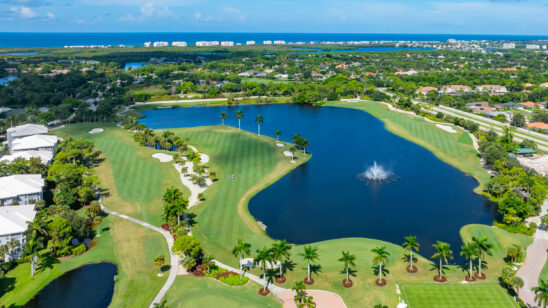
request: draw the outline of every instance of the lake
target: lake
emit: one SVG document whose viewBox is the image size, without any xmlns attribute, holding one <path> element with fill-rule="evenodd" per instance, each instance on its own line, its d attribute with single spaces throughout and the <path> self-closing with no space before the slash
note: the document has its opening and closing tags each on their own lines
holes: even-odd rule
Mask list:
<svg viewBox="0 0 548 308">
<path fill-rule="evenodd" d="M 496 205 L 472 191 L 478 184 L 476 180 L 442 161 L 429 151 L 386 130 L 383 122 L 367 113 L 358 110 L 343 108 L 302 106 L 291 104 L 268 105 L 199 107 L 143 111 L 146 117 L 140 120 L 150 128 L 156 129 L 220 124 L 219 114 L 223 111 L 228 113 L 226 124 L 237 126 L 236 111 L 241 110 L 246 114 L 242 122 L 242 129 L 256 131 L 255 116 L 259 114 L 266 120 L 261 127 L 261 132 L 274 138 L 274 131 L 279 128 L 282 132 L 281 140 L 290 141 L 293 134 L 299 134 L 309 140 L 313 158 L 258 194 L 250 200 L 249 209 L 252 215 L 267 226 L 268 235 L 276 239 L 285 239 L 292 243 L 301 244 L 346 237 L 362 237 L 373 238 L 401 244 L 407 235 L 416 235 L 421 245 L 421 254 L 429 258 L 433 253 L 432 244 L 439 240 L 450 243 L 456 260 L 461 260 L 459 230 L 463 225 L 472 223 L 491 224 L 496 214 Z M 363 172 L 376 161 L 393 173 L 396 179 L 388 183 L 368 184 L 358 178 L 358 174 Z"/>
<path fill-rule="evenodd" d="M 0 85 L 5 86 L 7 86 L 10 82 L 19 78 L 18 76 L 8 76 L 0 78 Z"/>
<path fill-rule="evenodd" d="M 128 62 L 130 63 L 125 63 L 124 68 L 125 71 L 146 67 L 149 66 L 145 63 L 139 62 Z"/>
<path fill-rule="evenodd" d="M 50 308 L 67 307 L 90 308 L 104 308 L 108 307 L 112 299 L 114 288 L 114 277 L 117 273 L 116 265 L 106 262 L 100 263 L 88 264 L 68 272 L 51 282 L 23 307 L 28 308 Z"/>
</svg>

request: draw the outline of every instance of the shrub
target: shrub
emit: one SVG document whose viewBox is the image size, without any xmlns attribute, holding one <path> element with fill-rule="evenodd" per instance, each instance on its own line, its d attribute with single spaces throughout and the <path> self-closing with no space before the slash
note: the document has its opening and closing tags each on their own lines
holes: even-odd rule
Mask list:
<svg viewBox="0 0 548 308">
<path fill-rule="evenodd" d="M 514 225 L 515 224 L 507 224 L 496 222 L 494 222 L 494 225 L 512 233 L 516 233 L 523 234 L 530 236 L 532 236 L 535 232 L 537 227 L 535 223 L 531 223 L 529 228 L 525 223 L 522 222 Z"/>
<path fill-rule="evenodd" d="M 83 244 L 80 245 L 73 248 L 72 249 L 72 254 L 75 255 L 80 255 L 86 252 L 86 246 Z"/>
<path fill-rule="evenodd" d="M 215 267 L 215 269 L 212 265 L 209 275 L 208 274 L 206 270 L 205 272 L 206 276 L 217 279 L 218 280 L 228 285 L 233 286 L 239 286 L 243 285 L 249 281 L 248 277 L 244 276 L 240 280 L 240 275 L 237 273 L 230 271 L 230 272 L 225 269 L 219 267 Z"/>
</svg>

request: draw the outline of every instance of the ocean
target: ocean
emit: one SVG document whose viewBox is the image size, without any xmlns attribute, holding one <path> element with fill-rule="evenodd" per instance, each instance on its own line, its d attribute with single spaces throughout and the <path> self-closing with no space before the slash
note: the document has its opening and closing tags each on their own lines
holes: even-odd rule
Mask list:
<svg viewBox="0 0 548 308">
<path fill-rule="evenodd" d="M 340 33 L 174 33 L 152 33 L 142 32 L 120 33 L 54 33 L 2 32 L 0 36 L 0 47 L 38 48 L 55 47 L 62 47 L 68 45 L 114 45 L 141 46 L 146 42 L 153 41 L 185 41 L 190 45 L 194 45 L 196 41 L 231 41 L 244 44 L 249 40 L 253 40 L 257 43 L 261 43 L 266 40 L 282 40 L 288 42 L 307 42 L 314 41 L 318 42 L 331 41 L 445 41 L 452 39 L 469 41 L 474 40 L 489 40 L 498 41 L 502 40 L 515 41 L 548 40 L 548 36 L 510 35 L 475 35 L 453 34 L 362 34 Z"/>
</svg>

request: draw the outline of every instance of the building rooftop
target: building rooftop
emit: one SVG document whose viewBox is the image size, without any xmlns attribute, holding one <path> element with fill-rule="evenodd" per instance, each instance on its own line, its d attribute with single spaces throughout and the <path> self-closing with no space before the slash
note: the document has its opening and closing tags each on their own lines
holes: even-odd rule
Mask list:
<svg viewBox="0 0 548 308">
<path fill-rule="evenodd" d="M 4 235 L 15 234 L 24 232 L 27 228 L 27 222 L 31 222 L 35 219 L 36 212 L 34 209 L 35 205 L 21 205 L 17 206 L 0 206 L 0 236 Z"/>
<path fill-rule="evenodd" d="M 24 138 L 14 140 L 12 143 L 11 148 L 12 151 L 21 151 L 34 149 L 39 148 L 54 147 L 57 143 L 58 137 L 50 135 L 31 135 L 33 136 L 22 137 Z"/>
<path fill-rule="evenodd" d="M 14 161 L 17 159 L 29 160 L 33 158 L 39 158 L 44 165 L 45 165 L 52 161 L 53 157 L 53 151 L 39 150 L 31 150 L 27 151 L 22 151 L 18 152 L 8 155 L 6 155 L 0 158 L 0 162 L 5 162 L 9 163 Z"/>
<path fill-rule="evenodd" d="M 5 177 L 0 177 L 0 199 L 13 198 L 22 195 L 41 193 L 44 185 L 44 181 L 40 174 L 25 174 L 23 175 L 13 175 Z"/>
<path fill-rule="evenodd" d="M 48 129 L 46 126 L 34 124 L 24 124 L 26 125 L 22 125 L 10 128 L 7 129 L 7 133 L 9 134 L 13 137 L 22 137 L 40 134 L 46 134 L 48 133 Z"/>
</svg>

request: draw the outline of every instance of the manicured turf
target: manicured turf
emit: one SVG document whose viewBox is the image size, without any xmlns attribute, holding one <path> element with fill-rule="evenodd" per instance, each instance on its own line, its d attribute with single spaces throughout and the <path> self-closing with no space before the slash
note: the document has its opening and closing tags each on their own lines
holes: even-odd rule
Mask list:
<svg viewBox="0 0 548 308">
<path fill-rule="evenodd" d="M 253 133 L 242 131 L 229 127 L 214 126 L 208 127 L 174 129 L 176 134 L 191 139 L 190 143 L 211 157 L 208 165 L 217 172 L 219 180 L 205 192 L 206 201 L 190 210 L 197 215 L 197 223 L 193 228 L 193 234 L 199 238 L 207 253 L 232 266 L 237 266 L 238 262 L 230 252 L 238 237 L 252 244 L 253 250 L 270 245 L 272 241 L 260 228 L 247 209 L 248 200 L 257 192 L 272 183 L 295 167 L 282 153 L 285 148 L 276 147 L 272 138 L 258 137 Z M 415 274 L 405 273 L 405 265 L 401 259 L 403 251 L 399 246 L 377 240 L 361 238 L 348 238 L 321 242 L 312 244 L 319 248 L 321 271 L 314 275 L 316 282 L 312 288 L 330 290 L 340 294 L 349 307 L 369 307 L 379 303 L 394 306 L 397 300 L 395 283 L 417 283 L 437 286 L 432 280 L 431 262 L 419 256 L 419 272 Z M 102 133 L 91 137 L 87 132 L 93 125 L 80 129 L 80 134 L 94 140 L 108 159 L 97 171 L 106 187 L 129 187 L 117 173 L 124 173 L 126 169 L 115 165 L 125 159 L 139 161 L 132 168 L 133 162 L 128 168 L 144 169 L 145 164 L 156 163 L 150 156 L 154 150 L 134 146 L 128 133 L 113 127 Z M 406 134 L 407 127 L 418 135 L 403 136 L 416 139 L 418 144 L 439 151 L 438 156 L 456 158 L 446 153 L 456 149 L 463 161 L 460 165 L 471 170 L 480 162 L 470 151 L 472 146 L 464 144 L 464 138 L 449 134 L 422 120 L 390 112 L 377 103 L 367 107 L 381 115 L 393 118 L 395 123 L 387 126 L 396 127 L 402 135 Z M 144 217 L 153 221 L 160 218 L 161 210 L 160 204 L 146 206 L 145 202 L 127 201 L 122 197 L 114 196 L 107 199 L 109 207 L 118 207 L 138 217 Z M 375 278 L 372 268 L 372 254 L 370 250 L 377 246 L 386 246 L 391 253 L 389 264 L 388 286 L 380 289 L 374 285 Z M 337 261 L 342 250 L 349 250 L 358 257 L 353 289 L 345 289 L 340 285 L 343 278 L 341 263 Z M 292 250 L 292 259 L 295 263 L 294 270 L 288 274 L 288 282 L 283 286 L 288 287 L 305 276 L 305 262 L 297 255 L 304 247 L 298 246 Z M 502 267 L 502 260 L 493 258 L 489 259 L 488 280 L 475 285 L 491 284 L 495 283 Z M 466 273 L 453 265 L 446 274 L 451 283 L 461 282 Z M 162 176 L 157 176 L 151 185 L 160 185 L 158 181 L 174 185 L 180 182 L 178 178 L 166 176 L 166 170 Z M 184 300 L 191 291 L 186 288 L 177 292 L 176 299 Z M 425 134 L 425 140 L 434 142 L 436 147 L 419 140 L 421 134 Z M 168 164 L 157 163 L 158 168 L 173 168 Z M 121 148 L 126 150 L 117 150 L 117 143 L 126 143 Z M 138 179 L 125 179 L 139 186 Z M 116 151 L 135 152 L 116 155 Z M 496 241 L 507 241 L 497 235 Z M 155 189 L 149 193 L 161 194 L 161 188 L 159 193 Z M 110 165 L 114 171 L 114 176 L 109 172 Z M 185 278 L 178 277 L 176 283 Z M 236 179 L 229 179 L 233 173 Z M 299 162 L 305 161 L 299 156 Z"/>
<path fill-rule="evenodd" d="M 145 304 L 150 303 L 165 281 L 167 277 L 157 278 L 157 267 L 152 264 L 153 256 L 159 253 L 167 254 L 167 245 L 160 235 L 119 218 L 108 216 L 101 225 L 101 237 L 97 238 L 97 245 L 81 256 L 65 259 L 49 267 L 42 267 L 34 277 L 30 277 L 30 263 L 21 264 L 15 269 L 7 273 L 6 277 L 0 279 L 0 303 L 8 307 L 12 305 L 23 305 L 50 282 L 64 273 L 88 263 L 107 261 L 117 264 L 118 270 L 112 304 L 113 307 L 126 307 L 145 306 Z"/>
<path fill-rule="evenodd" d="M 70 135 L 74 137 L 88 139 L 94 142 L 99 150 L 101 150 L 106 160 L 97 170 L 97 174 L 100 178 L 103 187 L 108 188 L 115 187 L 119 198 L 115 199 L 108 207 L 114 210 L 126 214 L 159 226 L 161 222 L 161 211 L 162 207 L 161 198 L 163 193 L 167 187 L 174 186 L 182 190 L 188 197 L 189 191 L 181 182 L 178 173 L 171 163 L 161 163 L 151 155 L 162 151 L 139 146 L 133 139 L 130 133 L 112 125 L 107 125 L 99 123 L 87 123 L 89 124 L 70 125 L 53 132 L 60 136 Z M 106 131 L 92 135 L 87 132 L 96 127 L 102 127 Z"/>
<path fill-rule="evenodd" d="M 488 284 L 478 285 L 410 285 L 404 284 L 402 286 L 402 296 L 409 305 L 408 308 L 459 308 L 463 307 L 472 308 L 497 307 L 497 308 L 512 307 L 519 307 L 508 294 L 497 285 L 490 285 Z"/>
<path fill-rule="evenodd" d="M 179 276 L 169 291 L 166 296 L 169 307 L 188 308 L 202 307 L 247 308 L 281 307 L 281 304 L 272 294 L 266 297 L 258 296 L 257 291 L 260 286 L 249 281 L 246 285 L 239 287 L 231 287 L 223 284 L 210 278 L 200 278 L 189 276 Z"/>
<path fill-rule="evenodd" d="M 496 227 L 476 224 L 470 224 L 472 225 L 467 225 L 460 229 L 460 235 L 462 240 L 467 242 L 471 241 L 473 236 L 478 237 L 488 236 L 487 237 L 493 245 L 492 252 L 494 258 L 503 259 L 506 255 L 507 249 L 515 243 L 524 249 L 533 242 L 533 238 L 525 235 L 510 233 L 502 229 Z"/>
<path fill-rule="evenodd" d="M 402 137 L 418 144 L 428 149 L 442 160 L 471 175 L 482 185 L 486 184 L 490 178 L 487 172 L 482 168 L 478 154 L 474 149 L 471 142 L 470 137 L 462 137 L 468 134 L 459 128 L 458 133 L 454 134 L 446 132 L 421 118 L 389 110 L 388 107 L 380 103 L 374 102 L 361 101 L 359 102 L 328 102 L 325 106 L 330 106 L 352 108 L 366 111 L 384 122 L 388 130 Z"/>
</svg>

